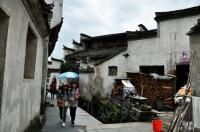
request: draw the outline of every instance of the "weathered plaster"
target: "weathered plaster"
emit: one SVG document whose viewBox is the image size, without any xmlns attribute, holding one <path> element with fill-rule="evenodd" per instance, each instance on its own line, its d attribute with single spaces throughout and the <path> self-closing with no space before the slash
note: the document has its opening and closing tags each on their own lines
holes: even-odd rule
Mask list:
<svg viewBox="0 0 200 132">
<path fill-rule="evenodd" d="M 87 98 L 87 99 L 91 99 L 93 95 L 96 95 L 104 97 L 110 97 L 110 96 L 114 81 L 115 78 L 124 77 L 126 77 L 126 75 L 125 71 L 127 71 L 127 62 L 128 64 L 127 58 L 126 58 L 122 55 L 127 52 L 126 51 L 124 52 L 123 52 L 109 60 L 102 63 L 103 64 L 97 65 L 94 69 L 95 73 L 80 73 L 80 77 L 79 81 L 81 93 L 81 96 L 83 96 Z M 118 68 L 117 76 L 108 76 L 108 67 L 110 66 L 117 66 Z"/>
<path fill-rule="evenodd" d="M 190 70 L 190 80 L 193 93 L 194 96 L 196 96 L 200 97 L 200 67 L 199 69 L 200 65 L 200 51 L 199 53 L 200 49 L 200 34 L 196 34 L 198 35 L 192 35 L 190 38 L 191 55 Z"/>
<path fill-rule="evenodd" d="M 7 40 L 6 55 L 5 68 L 4 75 L 3 90 L 1 111 L 0 126 L 0 132 L 20 132 L 24 130 L 28 126 L 30 121 L 40 112 L 41 91 L 42 75 L 43 53 L 43 41 L 35 25 L 32 21 L 23 4 L 21 0 L 0 0 L 0 8 L 4 9 L 8 14 L 10 16 L 8 32 Z M 34 79 L 24 79 L 24 68 L 25 58 L 26 40 L 28 24 L 32 28 L 38 38 L 36 59 L 35 74 Z"/>
<path fill-rule="evenodd" d="M 196 22 L 200 15 L 196 15 L 198 16 L 186 17 L 177 19 L 173 19 L 164 21 L 158 23 L 158 37 L 154 38 L 137 40 L 132 40 L 128 41 L 128 52 L 130 56 L 129 57 L 128 70 L 134 72 L 139 72 L 139 66 L 142 65 L 164 65 L 165 67 L 165 75 L 170 69 L 174 69 L 176 68 L 176 64 L 180 63 L 180 60 L 183 52 L 187 52 L 186 53 L 189 60 L 190 55 L 189 38 L 186 34 L 189 30 Z"/>
<path fill-rule="evenodd" d="M 99 91 L 100 95 L 106 97 L 111 94 L 111 90 L 113 86 L 114 80 L 116 78 L 121 78 L 126 77 L 126 71 L 133 72 L 139 72 L 139 66 L 144 65 L 142 66 L 148 65 L 146 66 L 153 65 L 164 65 L 165 75 L 171 69 L 175 69 L 177 64 L 179 64 L 183 52 L 187 52 L 186 53 L 189 60 L 190 55 L 189 38 L 186 34 L 189 30 L 196 22 L 200 15 L 196 15 L 196 16 L 180 18 L 178 19 L 174 19 L 163 21 L 158 23 L 158 36 L 156 37 L 137 40 L 128 40 L 128 51 L 121 53 L 107 61 L 95 67 L 95 74 L 88 73 L 88 76 L 85 72 L 80 74 L 80 88 L 84 89 L 83 96 L 87 96 L 89 98 L 95 94 Z M 108 66 L 118 66 L 118 72 L 117 76 L 108 76 Z M 129 55 L 126 59 L 123 55 L 124 53 L 128 53 Z M 98 84 L 98 82 L 102 82 L 102 85 Z M 89 78 L 86 81 L 85 78 Z"/>
</svg>

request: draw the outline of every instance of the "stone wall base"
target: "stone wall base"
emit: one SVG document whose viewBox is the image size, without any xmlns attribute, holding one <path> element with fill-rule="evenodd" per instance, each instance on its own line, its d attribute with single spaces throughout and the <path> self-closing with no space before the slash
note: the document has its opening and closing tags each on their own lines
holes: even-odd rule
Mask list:
<svg viewBox="0 0 200 132">
<path fill-rule="evenodd" d="M 45 116 L 41 115 L 38 115 L 36 116 L 35 117 L 32 121 L 31 119 L 29 126 L 23 131 L 26 132 L 40 132 L 40 131 L 44 125 L 45 121 Z"/>
</svg>

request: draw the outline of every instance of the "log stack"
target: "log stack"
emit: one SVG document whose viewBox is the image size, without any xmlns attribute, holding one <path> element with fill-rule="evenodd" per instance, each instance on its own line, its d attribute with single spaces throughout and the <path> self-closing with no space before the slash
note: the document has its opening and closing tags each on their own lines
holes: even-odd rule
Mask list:
<svg viewBox="0 0 200 132">
<path fill-rule="evenodd" d="M 133 74 L 131 75 L 129 74 L 128 78 L 132 78 L 131 81 L 135 86 L 138 93 L 140 95 L 144 97 L 148 98 L 148 105 L 154 106 L 153 105 L 155 102 L 160 101 L 164 103 L 166 107 L 173 108 L 174 106 L 174 104 L 173 97 L 175 93 L 175 80 L 174 78 L 169 80 L 161 79 L 154 79 L 151 75 L 138 73 L 139 74 Z"/>
</svg>

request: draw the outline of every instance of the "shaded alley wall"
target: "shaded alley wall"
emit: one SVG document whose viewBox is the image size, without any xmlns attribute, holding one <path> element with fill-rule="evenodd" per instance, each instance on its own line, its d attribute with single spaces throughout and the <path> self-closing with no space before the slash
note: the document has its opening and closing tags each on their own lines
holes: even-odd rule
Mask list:
<svg viewBox="0 0 200 132">
<path fill-rule="evenodd" d="M 29 125 L 30 121 L 34 119 L 40 112 L 41 90 L 42 73 L 43 55 L 43 40 L 37 29 L 31 19 L 28 13 L 21 0 L 0 0 L 0 7 L 9 17 L 9 22 L 7 39 L 6 48 L 6 56 L 3 85 L 1 109 L 0 126 L 0 132 L 21 132 Z M 25 60 L 26 48 L 27 34 L 28 28 L 29 26 L 34 33 L 37 38 L 36 56 L 34 78 L 29 79 L 24 78 Z"/>
<path fill-rule="evenodd" d="M 193 95 L 196 96 L 200 97 L 200 51 L 199 53 L 200 49 L 200 34 L 195 34 L 197 35 L 192 35 L 190 39 L 191 54 L 190 71 L 190 79 Z"/>
</svg>

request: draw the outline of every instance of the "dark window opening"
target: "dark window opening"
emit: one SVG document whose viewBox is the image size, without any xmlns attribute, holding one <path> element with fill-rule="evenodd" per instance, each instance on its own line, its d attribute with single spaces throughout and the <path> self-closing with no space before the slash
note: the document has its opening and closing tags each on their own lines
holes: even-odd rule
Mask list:
<svg viewBox="0 0 200 132">
<path fill-rule="evenodd" d="M 1 112 L 1 106 L 2 98 L 3 86 L 4 74 L 6 54 L 7 37 L 8 32 L 9 18 L 4 11 L 0 9 L 0 114 Z"/>
<path fill-rule="evenodd" d="M 179 64 L 181 65 L 176 65 L 176 78 L 177 76 L 176 83 L 176 90 L 177 92 L 180 88 L 181 87 L 185 85 L 186 83 L 187 85 L 189 70 L 189 64 Z"/>
<path fill-rule="evenodd" d="M 143 73 L 148 74 L 155 73 L 159 75 L 164 75 L 164 66 L 140 66 L 140 72 Z"/>
<path fill-rule="evenodd" d="M 117 76 L 117 66 L 109 66 L 108 69 L 108 75 L 111 76 Z"/>
<path fill-rule="evenodd" d="M 47 77 L 50 77 L 50 72 L 48 72 L 47 75 Z"/>
<path fill-rule="evenodd" d="M 29 26 L 28 29 L 27 35 L 26 46 L 26 53 L 25 58 L 24 73 L 24 78 L 28 79 L 32 79 L 34 78 L 35 70 L 36 59 L 37 45 L 37 38 L 35 34 L 31 28 Z"/>
</svg>

